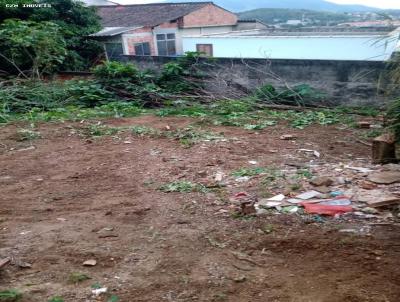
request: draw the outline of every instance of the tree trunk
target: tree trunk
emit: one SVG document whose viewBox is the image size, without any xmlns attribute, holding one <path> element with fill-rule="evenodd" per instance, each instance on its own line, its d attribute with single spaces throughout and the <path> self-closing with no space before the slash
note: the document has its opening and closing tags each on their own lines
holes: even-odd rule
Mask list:
<svg viewBox="0 0 400 302">
<path fill-rule="evenodd" d="M 373 140 L 372 147 L 372 159 L 374 164 L 384 164 L 393 163 L 397 162 L 395 148 L 395 138 L 393 134 L 388 133 L 377 137 Z"/>
</svg>

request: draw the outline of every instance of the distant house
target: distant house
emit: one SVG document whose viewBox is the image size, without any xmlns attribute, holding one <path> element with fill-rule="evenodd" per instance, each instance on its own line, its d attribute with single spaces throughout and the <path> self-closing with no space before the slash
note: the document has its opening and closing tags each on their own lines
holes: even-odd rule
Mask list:
<svg viewBox="0 0 400 302">
<path fill-rule="evenodd" d="M 266 25 L 256 20 L 247 20 L 239 21 L 237 15 L 210 2 L 188 2 L 184 3 L 161 3 L 130 5 L 106 5 L 97 7 L 98 14 L 101 18 L 103 30 L 90 36 L 103 42 L 108 58 L 115 58 L 122 55 L 155 56 L 175 56 L 184 54 L 182 42 L 182 37 L 187 36 L 222 33 L 245 29 L 267 28 Z M 205 52 L 212 56 L 212 47 L 208 45 L 198 44 L 195 50 Z"/>
<path fill-rule="evenodd" d="M 286 23 L 287 25 L 296 26 L 303 25 L 303 21 L 301 20 L 296 20 L 292 19 L 294 20 L 287 20 Z"/>
</svg>

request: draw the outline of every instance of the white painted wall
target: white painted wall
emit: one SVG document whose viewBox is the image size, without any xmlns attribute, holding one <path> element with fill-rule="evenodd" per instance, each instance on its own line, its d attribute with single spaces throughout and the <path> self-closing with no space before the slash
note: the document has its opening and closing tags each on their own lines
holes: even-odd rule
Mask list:
<svg viewBox="0 0 400 302">
<path fill-rule="evenodd" d="M 247 36 L 235 37 L 231 36 L 195 37 L 183 37 L 183 52 L 196 51 L 196 44 L 213 44 L 214 57 L 255 58 L 286 59 L 303 59 L 326 60 L 359 60 L 382 61 L 389 59 L 396 46 L 398 41 L 392 38 L 383 40 L 381 36 L 374 36 L 311 36 L 293 37 L 277 36 L 251 37 Z"/>
</svg>

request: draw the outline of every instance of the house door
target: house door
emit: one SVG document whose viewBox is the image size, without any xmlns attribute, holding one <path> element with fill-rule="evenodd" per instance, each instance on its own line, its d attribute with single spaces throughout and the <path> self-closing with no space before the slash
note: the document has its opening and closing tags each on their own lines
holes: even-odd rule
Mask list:
<svg viewBox="0 0 400 302">
<path fill-rule="evenodd" d="M 197 44 L 196 47 L 197 52 L 201 53 L 204 56 L 212 57 L 213 55 L 213 45 L 211 44 Z"/>
</svg>

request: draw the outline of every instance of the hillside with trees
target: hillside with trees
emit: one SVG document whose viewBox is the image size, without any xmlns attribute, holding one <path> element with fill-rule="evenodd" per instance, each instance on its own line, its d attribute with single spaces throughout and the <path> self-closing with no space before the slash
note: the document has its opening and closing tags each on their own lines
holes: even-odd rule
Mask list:
<svg viewBox="0 0 400 302">
<path fill-rule="evenodd" d="M 339 23 L 352 21 L 352 17 L 350 15 L 343 13 L 328 12 L 308 10 L 302 9 L 282 9 L 260 8 L 262 9 L 257 9 L 243 12 L 238 14 L 240 18 L 245 19 L 257 19 L 262 21 L 268 24 L 280 23 L 284 23 L 289 20 L 306 20 L 308 24 L 313 25 L 334 25 Z"/>
</svg>

